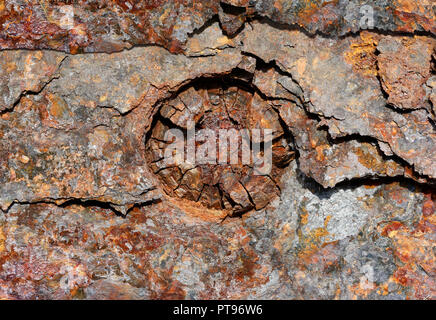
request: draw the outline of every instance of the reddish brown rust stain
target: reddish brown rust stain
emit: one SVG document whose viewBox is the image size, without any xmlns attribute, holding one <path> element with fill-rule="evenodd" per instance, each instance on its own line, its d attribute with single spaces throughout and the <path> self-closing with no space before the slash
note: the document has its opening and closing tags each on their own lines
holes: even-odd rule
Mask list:
<svg viewBox="0 0 436 320">
<path fill-rule="evenodd" d="M 217 0 L 198 1 L 188 0 L 111 1 L 107 0 L 91 1 L 78 1 L 61 3 L 56 1 L 38 0 L 27 1 L 21 0 L 1 0 L 0 5 L 0 25 L 4 26 L 0 33 L 0 48 L 21 48 L 36 49 L 49 48 L 73 53 L 88 52 L 113 52 L 139 44 L 156 44 L 164 46 L 173 52 L 181 52 L 189 34 L 200 28 L 219 12 L 221 2 Z M 268 17 L 276 22 L 291 25 L 298 25 L 311 32 L 316 32 L 344 34 L 359 28 L 358 20 L 351 23 L 343 19 L 342 14 L 344 7 L 340 1 L 307 1 L 299 0 L 293 8 L 285 1 L 266 1 L 262 7 L 253 7 L 246 1 L 236 4 L 246 10 L 243 16 L 258 17 Z M 391 31 L 401 31 L 412 32 L 422 29 L 435 34 L 434 4 L 420 0 L 415 5 L 408 1 L 375 2 L 373 6 L 376 13 L 381 12 L 391 18 Z M 74 14 L 71 26 L 64 16 L 71 9 Z M 187 26 L 184 22 L 192 17 L 196 19 L 195 25 Z M 109 29 L 113 34 L 108 37 Z"/>
<path fill-rule="evenodd" d="M 169 195 L 187 201 L 198 202 L 210 209 L 224 210 L 235 216 L 255 209 L 260 210 L 280 194 L 279 182 L 282 173 L 294 154 L 282 128 L 277 112 L 273 109 L 258 94 L 220 79 L 205 79 L 179 93 L 177 97 L 163 103 L 156 117 L 156 123 L 151 129 L 151 135 L 147 143 L 147 155 L 150 167 L 161 180 L 164 191 Z M 230 132 L 227 148 L 227 159 L 223 165 L 217 162 L 221 160 L 220 139 L 220 130 L 248 130 L 252 135 L 253 129 L 272 129 L 272 171 L 263 175 L 256 175 L 253 159 L 250 163 L 243 163 L 244 151 L 242 144 L 243 139 L 239 136 L 236 142 L 230 139 L 235 137 L 235 133 Z M 186 163 L 189 151 L 187 144 L 188 121 L 195 121 L 196 138 L 195 153 L 207 144 L 201 137 L 201 130 L 211 130 L 215 133 L 216 164 Z M 169 129 L 178 129 L 184 136 L 185 141 L 177 140 L 185 154 L 172 154 L 177 163 L 166 157 L 166 149 L 176 142 L 175 137 L 168 141 L 164 140 Z M 230 164 L 231 152 L 236 145 L 237 151 L 237 164 Z M 250 157 L 252 151 L 249 146 Z"/>
</svg>

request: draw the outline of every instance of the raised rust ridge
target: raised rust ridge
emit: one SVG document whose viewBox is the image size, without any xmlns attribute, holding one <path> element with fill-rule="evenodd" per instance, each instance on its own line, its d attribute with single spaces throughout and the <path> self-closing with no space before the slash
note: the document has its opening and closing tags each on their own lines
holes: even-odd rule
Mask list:
<svg viewBox="0 0 436 320">
<path fill-rule="evenodd" d="M 251 1 L 247 0 L 199 1 L 98 1 L 0 0 L 0 299 L 436 299 L 436 186 L 436 5 L 433 0 L 351 1 Z M 273 129 L 273 169 L 269 175 L 253 176 L 253 164 L 187 165 L 183 162 L 168 166 L 163 160 L 167 129 L 188 130 L 186 120 L 193 118 L 197 129 Z M 362 26 L 362 6 L 369 5 L 374 13 L 374 27 Z"/>
<path fill-rule="evenodd" d="M 112 1 L 104 0 L 91 1 L 73 0 L 60 1 L 46 0 L 0 0 L 0 49 L 54 49 L 70 53 L 89 52 L 114 52 L 137 45 L 154 44 L 163 46 L 173 52 L 183 51 L 190 35 L 198 32 L 213 19 L 217 17 L 227 34 L 233 35 L 241 29 L 245 21 L 255 18 L 267 18 L 273 23 L 286 27 L 297 27 L 311 34 L 321 34 L 339 36 L 357 32 L 362 29 L 360 8 L 366 5 L 372 6 L 375 16 L 374 28 L 384 31 L 413 33 L 424 32 L 430 35 L 436 35 L 435 5 L 432 0 L 409 1 L 403 0 L 376 1 L 364 0 L 343 1 L 301 0 L 293 1 L 281 0 L 277 1 L 265 0 L 260 1 L 242 0 L 207 0 L 203 1 L 183 0 Z"/>
<path fill-rule="evenodd" d="M 271 200 L 280 195 L 279 180 L 283 170 L 294 157 L 290 137 L 286 135 L 287 131 L 283 128 L 278 114 L 273 105 L 264 100 L 251 86 L 250 81 L 238 80 L 235 74 L 220 78 L 200 79 L 186 88 L 186 86 L 173 98 L 163 103 L 151 130 L 151 135 L 146 143 L 150 167 L 160 178 L 167 194 L 191 201 L 198 202 L 210 208 L 228 210 L 233 215 L 254 209 L 259 210 L 265 207 Z M 166 139 L 166 132 L 171 129 L 180 129 L 186 140 L 189 120 L 193 121 L 193 127 L 196 131 L 197 150 L 207 142 L 200 143 L 211 133 L 203 130 L 211 130 L 216 140 L 214 155 L 218 160 L 216 164 L 187 164 L 184 155 L 180 156 L 179 163 L 166 164 L 165 149 L 175 141 Z M 267 143 L 272 143 L 272 159 L 273 167 L 270 173 L 256 174 L 256 167 L 251 158 L 248 164 L 242 164 L 244 139 L 250 154 L 253 150 L 249 140 L 259 145 L 259 152 L 262 152 L 261 146 Z M 261 135 L 254 140 L 251 129 L 272 129 L 271 141 Z M 231 136 L 225 137 L 227 145 L 220 145 L 220 134 L 221 129 L 238 131 Z M 237 152 L 236 164 L 230 164 L 231 155 Z M 247 129 L 245 136 L 232 139 L 245 129 Z M 184 154 L 188 154 L 187 143 L 183 143 Z"/>
</svg>

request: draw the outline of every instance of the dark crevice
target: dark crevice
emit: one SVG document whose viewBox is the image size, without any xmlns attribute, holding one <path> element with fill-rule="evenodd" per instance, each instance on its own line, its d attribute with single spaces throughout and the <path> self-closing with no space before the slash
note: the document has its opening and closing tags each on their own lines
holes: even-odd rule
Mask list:
<svg viewBox="0 0 436 320">
<path fill-rule="evenodd" d="M 351 31 L 340 34 L 335 30 L 334 25 L 330 31 L 325 32 L 318 30 L 314 31 L 310 31 L 296 23 L 294 24 L 283 23 L 275 21 L 268 17 L 262 16 L 256 14 L 252 16 L 246 21 L 256 21 L 267 24 L 272 27 L 278 30 L 298 31 L 304 33 L 307 37 L 311 38 L 320 37 L 328 39 L 343 39 L 349 37 L 357 37 L 363 32 L 371 32 L 386 36 L 408 37 L 423 36 L 430 37 L 434 38 L 435 36 L 432 32 L 415 30 L 414 32 L 392 31 L 376 27 L 372 29 L 360 29 L 356 31 Z"/>
<path fill-rule="evenodd" d="M 406 188 L 411 191 L 423 191 L 435 193 L 436 191 L 436 185 L 424 183 L 420 183 L 413 179 L 403 176 L 387 177 L 372 175 L 344 180 L 338 183 L 333 187 L 324 188 L 324 187 L 311 177 L 307 175 L 299 169 L 297 169 L 297 179 L 301 185 L 322 199 L 331 197 L 329 196 L 339 190 L 353 190 L 365 186 L 371 186 L 375 187 L 397 183 L 401 186 Z"/>
<path fill-rule="evenodd" d="M 425 111 L 426 113 L 430 114 L 430 112 L 426 107 L 422 107 L 409 109 L 400 108 L 392 104 L 389 103 L 385 105 L 385 107 L 399 114 L 411 114 L 416 111 L 421 110 Z"/>
<path fill-rule="evenodd" d="M 423 176 L 419 174 L 413 170 L 413 165 L 407 162 L 407 161 L 395 154 L 391 155 L 387 155 L 380 149 L 379 142 L 387 143 L 370 136 L 364 136 L 357 134 L 348 135 L 340 137 L 333 138 L 327 131 L 327 138 L 328 142 L 332 145 L 343 143 L 345 142 L 356 141 L 360 143 L 367 143 L 373 145 L 377 149 L 378 153 L 385 161 L 390 160 L 394 161 L 399 164 L 403 167 L 412 169 L 415 176 L 418 178 L 428 179 L 428 177 Z"/>
<path fill-rule="evenodd" d="M 434 131 L 436 132 L 436 123 L 434 119 L 433 121 L 433 119 L 429 117 L 428 119 L 430 123 L 431 124 Z"/>
<path fill-rule="evenodd" d="M 50 79 L 43 83 L 39 90 L 35 91 L 29 90 L 25 90 L 21 92 L 17 99 L 13 104 L 12 106 L 3 110 L 0 110 L 0 117 L 5 114 L 13 112 L 15 110 L 16 106 L 20 104 L 22 99 L 25 97 L 30 96 L 36 96 L 43 92 L 46 87 L 52 82 L 57 79 L 59 79 L 60 75 L 58 73 L 61 69 L 64 62 L 68 57 L 69 56 L 65 56 L 58 65 L 55 72 L 54 71 L 54 76 L 50 78 Z"/>
<path fill-rule="evenodd" d="M 110 210 L 117 216 L 125 218 L 125 215 L 113 207 L 113 204 L 106 202 L 94 200 L 71 199 L 59 205 L 57 205 L 61 208 L 67 208 L 73 206 L 79 206 L 85 208 L 95 208 L 95 207 L 103 209 Z"/>
<path fill-rule="evenodd" d="M 117 216 L 124 218 L 126 218 L 131 211 L 135 208 L 139 208 L 152 205 L 162 201 L 159 199 L 151 200 L 140 203 L 134 203 L 133 205 L 129 205 L 129 209 L 124 213 L 118 210 L 117 207 L 124 207 L 124 205 L 119 205 L 109 202 L 94 200 L 89 200 L 73 199 L 65 202 L 57 206 L 64 208 L 77 205 L 78 206 L 86 208 L 98 208 L 110 210 Z"/>
<path fill-rule="evenodd" d="M 431 61 L 431 75 L 436 75 L 436 48 L 435 51 L 432 56 Z"/>
<path fill-rule="evenodd" d="M 215 14 L 200 27 L 194 30 L 193 32 L 187 34 L 189 38 L 195 35 L 198 35 L 204 32 L 204 31 L 215 23 L 218 22 L 219 24 L 219 18 L 218 14 Z"/>
<path fill-rule="evenodd" d="M 376 64 L 375 62 L 376 70 L 376 77 L 378 81 L 380 89 L 380 91 L 386 101 L 389 99 L 389 95 L 385 90 L 383 86 L 383 81 L 381 77 L 380 66 L 379 68 L 378 57 L 381 52 L 376 48 L 374 53 L 376 57 Z"/>
</svg>

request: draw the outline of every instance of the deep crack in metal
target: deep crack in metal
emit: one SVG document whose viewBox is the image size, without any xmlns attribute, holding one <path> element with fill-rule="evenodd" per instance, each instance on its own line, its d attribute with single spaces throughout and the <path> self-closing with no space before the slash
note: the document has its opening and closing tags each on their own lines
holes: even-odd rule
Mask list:
<svg viewBox="0 0 436 320">
<path fill-rule="evenodd" d="M 295 155 L 289 131 L 284 128 L 277 112 L 257 92 L 250 81 L 238 79 L 234 73 L 223 77 L 201 78 L 187 85 L 172 98 L 161 103 L 146 143 L 148 163 L 151 169 L 159 178 L 163 189 L 168 195 L 194 203 L 198 202 L 208 208 L 230 211 L 230 215 L 236 216 L 249 211 L 262 209 L 280 194 L 280 176 Z M 188 164 L 185 159 L 174 165 L 167 165 L 165 159 L 165 149 L 175 140 L 166 140 L 165 135 L 169 129 L 180 129 L 186 139 L 189 119 L 195 122 L 197 151 L 202 144 L 197 142 L 203 129 L 211 129 L 216 134 L 216 159 L 221 159 L 221 153 L 227 152 L 227 162 L 212 164 Z M 270 174 L 256 175 L 254 163 L 242 163 L 242 139 L 237 137 L 238 163 L 230 164 L 230 143 L 225 151 L 220 148 L 219 138 L 220 130 L 230 130 L 227 143 L 236 137 L 231 135 L 245 129 L 272 129 L 272 170 Z M 265 140 L 259 141 L 262 151 Z M 185 155 L 188 151 L 186 144 L 184 147 Z"/>
</svg>

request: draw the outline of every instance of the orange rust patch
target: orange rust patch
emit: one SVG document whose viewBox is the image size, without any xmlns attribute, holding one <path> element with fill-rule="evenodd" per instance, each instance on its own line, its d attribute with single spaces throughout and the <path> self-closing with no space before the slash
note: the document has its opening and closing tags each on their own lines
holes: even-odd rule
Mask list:
<svg viewBox="0 0 436 320">
<path fill-rule="evenodd" d="M 123 225 L 121 226 L 111 227 L 107 233 L 105 239 L 109 240 L 122 249 L 126 252 L 133 253 L 139 253 L 144 250 L 149 251 L 153 250 L 159 247 L 163 244 L 163 239 L 152 234 L 142 234 L 141 232 L 135 231 L 128 225 Z"/>
<path fill-rule="evenodd" d="M 304 261 L 308 259 L 315 253 L 325 244 L 324 241 L 325 237 L 329 235 L 329 233 L 324 226 L 321 228 L 316 228 L 312 230 L 306 235 L 304 235 L 301 229 L 298 232 L 299 240 L 299 244 L 300 248 L 298 253 L 298 257 Z"/>
<path fill-rule="evenodd" d="M 226 211 L 207 208 L 205 207 L 199 206 L 197 202 L 192 201 L 184 199 L 171 198 L 171 203 L 175 205 L 179 209 L 187 215 L 191 217 L 200 219 L 204 221 L 213 221 L 215 222 L 224 219 L 230 211 L 226 212 Z"/>
<path fill-rule="evenodd" d="M 403 224 L 400 222 L 394 221 L 383 228 L 382 233 L 381 231 L 382 236 L 387 236 L 393 231 L 395 231 L 403 227 Z"/>
<path fill-rule="evenodd" d="M 427 195 L 426 199 L 423 204 L 423 208 L 422 211 L 424 216 L 429 216 L 434 214 L 435 213 L 435 209 L 436 205 L 434 200 L 433 202 L 431 195 Z"/>
</svg>

